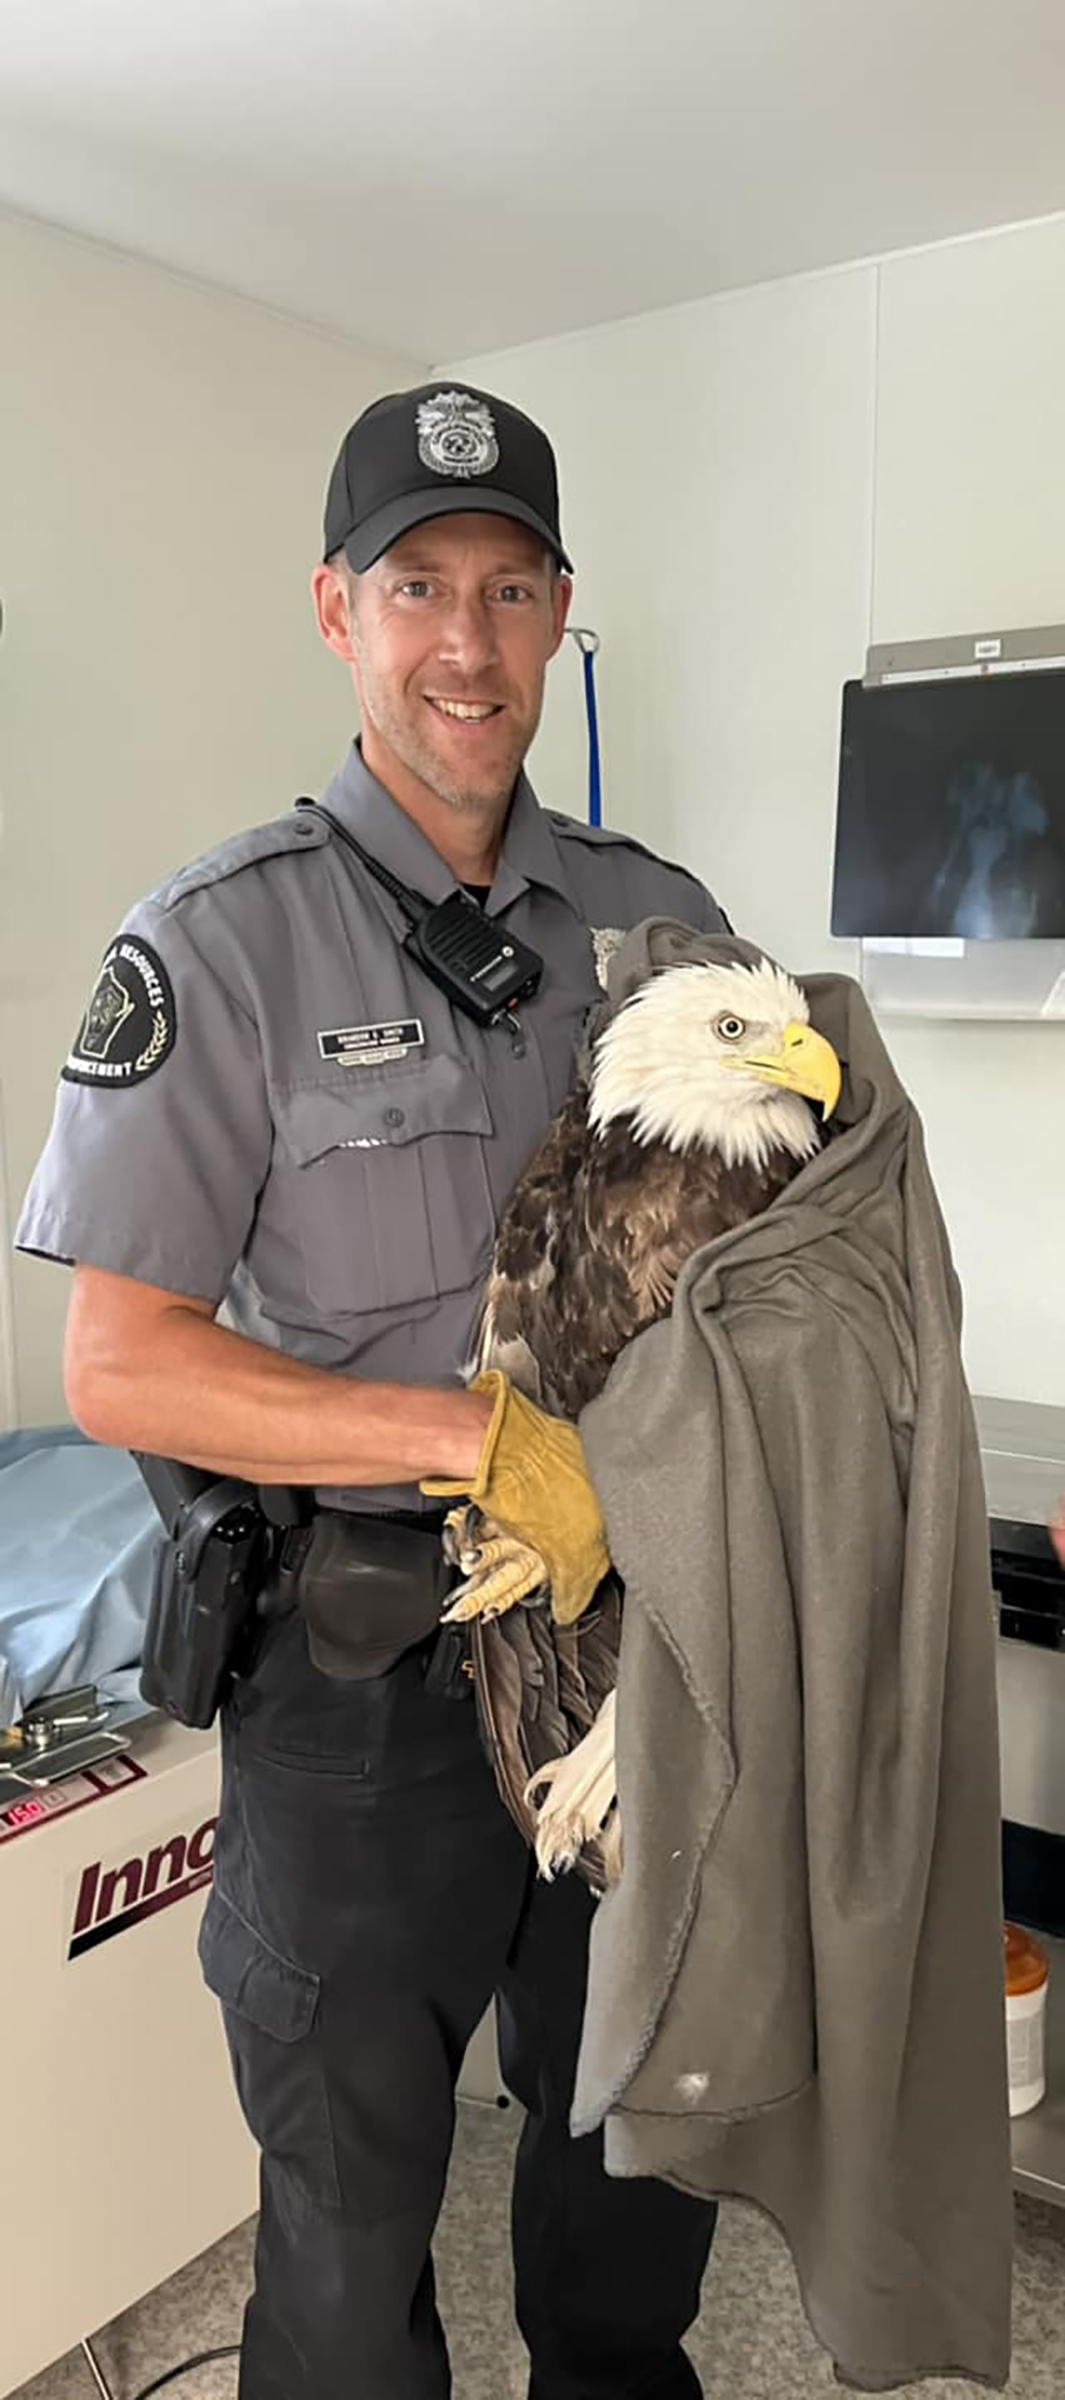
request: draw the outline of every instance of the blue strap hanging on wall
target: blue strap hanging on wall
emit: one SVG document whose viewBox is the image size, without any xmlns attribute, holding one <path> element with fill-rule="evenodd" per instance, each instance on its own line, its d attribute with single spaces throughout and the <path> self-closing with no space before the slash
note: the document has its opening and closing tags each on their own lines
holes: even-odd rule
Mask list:
<svg viewBox="0 0 1065 2400">
<path fill-rule="evenodd" d="M 588 738 L 589 770 L 589 823 L 593 826 L 601 825 L 601 774 L 595 675 L 595 660 L 600 647 L 600 637 L 593 629 L 572 625 L 568 629 L 581 652 L 583 661 Z"/>
</svg>

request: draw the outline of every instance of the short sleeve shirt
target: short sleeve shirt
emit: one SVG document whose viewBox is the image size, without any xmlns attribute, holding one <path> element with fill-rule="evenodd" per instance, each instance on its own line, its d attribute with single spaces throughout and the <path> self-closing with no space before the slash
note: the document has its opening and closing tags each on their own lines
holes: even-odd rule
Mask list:
<svg viewBox="0 0 1065 2400">
<path fill-rule="evenodd" d="M 540 989 L 521 1009 L 521 1042 L 501 1026 L 484 1030 L 452 1005 L 403 950 L 404 912 L 314 811 L 302 810 L 232 839 L 137 903 L 109 949 L 60 1082 L 53 1125 L 21 1212 L 15 1242 L 25 1251 L 103 1268 L 226 1307 L 237 1330 L 304 1361 L 377 1380 L 451 1384 L 468 1361 L 499 1215 L 572 1081 L 575 1052 L 589 1008 L 602 996 L 595 962 L 610 934 L 658 914 L 717 931 L 726 921 L 700 883 L 630 840 L 540 808 L 524 776 L 517 786 L 486 911 L 543 957 Z M 357 745 L 325 796 L 326 806 L 405 885 L 432 902 L 456 889 L 447 864 L 366 768 Z M 373 1504 L 417 1502 L 408 1488 L 373 1493 Z M 355 1506 L 370 1496 L 354 1492 L 329 1495 Z"/>
</svg>

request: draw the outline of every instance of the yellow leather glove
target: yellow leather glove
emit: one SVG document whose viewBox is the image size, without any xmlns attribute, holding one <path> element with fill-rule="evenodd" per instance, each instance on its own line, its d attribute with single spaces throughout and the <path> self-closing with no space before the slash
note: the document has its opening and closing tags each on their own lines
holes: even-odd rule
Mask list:
<svg viewBox="0 0 1065 2400">
<path fill-rule="evenodd" d="M 549 1415 L 517 1391 L 500 1371 L 491 1369 L 474 1379 L 472 1390 L 495 1394 L 493 1411 L 472 1482 L 428 1478 L 419 1485 L 422 1492 L 433 1497 L 470 1497 L 502 1528 L 536 1550 L 544 1562 L 551 1588 L 552 1614 L 560 1624 L 571 1624 L 584 1612 L 610 1564 L 604 1521 L 589 1477 L 580 1435 L 573 1424 Z"/>
</svg>

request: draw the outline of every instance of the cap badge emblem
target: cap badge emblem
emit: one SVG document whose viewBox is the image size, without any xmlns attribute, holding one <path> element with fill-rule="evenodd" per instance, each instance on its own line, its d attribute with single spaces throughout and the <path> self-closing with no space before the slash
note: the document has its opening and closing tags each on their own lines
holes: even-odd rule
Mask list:
<svg viewBox="0 0 1065 2400">
<path fill-rule="evenodd" d="M 419 404 L 417 412 L 418 452 L 423 465 L 434 472 L 453 479 L 466 480 L 490 473 L 498 464 L 500 455 L 494 420 L 489 405 L 466 392 L 441 390 Z"/>
</svg>

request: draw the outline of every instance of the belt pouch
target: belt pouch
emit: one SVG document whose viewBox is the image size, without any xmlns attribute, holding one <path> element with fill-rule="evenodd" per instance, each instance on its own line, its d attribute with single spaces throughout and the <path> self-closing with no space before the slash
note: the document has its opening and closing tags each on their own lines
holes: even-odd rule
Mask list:
<svg viewBox="0 0 1065 2400">
<path fill-rule="evenodd" d="M 306 1625 L 310 1661 L 324 1674 L 344 1680 L 362 1680 L 384 1674 L 405 1653 L 436 1631 L 451 1575 L 442 1550 L 438 1529 L 419 1530 L 353 1512 L 321 1511 L 315 1519 L 299 1577 L 298 1600 Z"/>
</svg>

